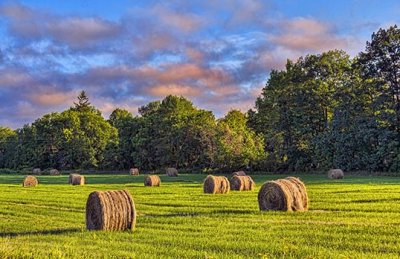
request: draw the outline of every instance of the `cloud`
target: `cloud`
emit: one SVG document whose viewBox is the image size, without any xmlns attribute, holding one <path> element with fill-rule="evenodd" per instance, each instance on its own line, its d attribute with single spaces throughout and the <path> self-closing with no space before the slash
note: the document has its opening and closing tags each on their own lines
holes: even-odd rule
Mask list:
<svg viewBox="0 0 400 259">
<path fill-rule="evenodd" d="M 77 95 L 77 94 L 76 90 L 72 92 L 63 92 L 43 93 L 36 93 L 36 92 L 30 95 L 30 100 L 35 104 L 37 104 L 43 106 L 57 106 L 61 105 L 65 106 L 67 105 L 71 105 L 74 99 Z"/>
<path fill-rule="evenodd" d="M 348 39 L 337 35 L 331 25 L 311 18 L 298 17 L 298 18 L 280 22 L 279 27 L 280 30 L 275 34 L 270 36 L 269 40 L 273 43 L 291 50 L 298 51 L 325 51 L 333 49 L 340 49 L 348 46 Z"/>
<path fill-rule="evenodd" d="M 149 10 L 149 15 L 159 20 L 160 24 L 166 27 L 171 27 L 176 30 L 180 32 L 189 33 L 197 30 L 206 23 L 200 16 L 193 13 L 183 12 L 179 12 L 168 8 L 159 4 Z"/>
<path fill-rule="evenodd" d="M 28 40 L 39 40 L 48 39 L 68 45 L 77 48 L 86 47 L 91 44 L 95 44 L 105 40 L 112 40 L 121 30 L 121 26 L 112 22 L 97 17 L 59 16 L 53 15 L 46 12 L 35 10 L 28 7 L 16 4 L 4 5 L 0 6 L 0 14 L 4 16 L 9 22 L 9 32 L 15 36 Z"/>
<path fill-rule="evenodd" d="M 197 96 L 201 93 L 201 89 L 197 87 L 193 86 L 182 85 L 174 84 L 169 84 L 165 85 L 158 85 L 152 86 L 148 88 L 147 92 L 153 96 L 162 98 L 168 95 L 180 95 L 188 97 L 193 97 Z"/>
<path fill-rule="evenodd" d="M 0 75 L 1 73 L 0 80 L 0 88 L 12 88 L 10 87 L 17 88 L 22 87 L 30 85 L 33 82 L 33 78 L 26 72 L 21 69 L 13 68 L 7 68 L 3 69 L 0 69 Z"/>
</svg>

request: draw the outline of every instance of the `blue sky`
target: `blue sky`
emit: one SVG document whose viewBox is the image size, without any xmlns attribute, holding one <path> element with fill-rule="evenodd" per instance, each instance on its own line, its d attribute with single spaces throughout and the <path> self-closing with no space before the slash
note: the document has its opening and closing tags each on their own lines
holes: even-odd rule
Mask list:
<svg viewBox="0 0 400 259">
<path fill-rule="evenodd" d="M 364 50 L 366 42 L 374 31 L 399 23 L 400 1 L 360 1 L 297 1 L 293 0 L 271 1 L 244 0 L 240 1 L 217 0 L 171 1 L 70 1 L 7 1 L 0 1 L 0 125 L 17 128 L 51 111 L 61 111 L 70 107 L 79 91 L 86 90 L 93 104 L 101 110 L 106 118 L 117 106 L 137 114 L 137 108 L 151 101 L 161 99 L 169 94 L 183 95 L 189 98 L 200 108 L 211 110 L 218 116 L 222 116 L 231 109 L 240 109 L 244 111 L 252 107 L 266 82 L 271 69 L 282 69 L 287 59 L 296 59 L 303 55 L 318 53 L 332 49 L 343 49 L 353 56 Z"/>
</svg>

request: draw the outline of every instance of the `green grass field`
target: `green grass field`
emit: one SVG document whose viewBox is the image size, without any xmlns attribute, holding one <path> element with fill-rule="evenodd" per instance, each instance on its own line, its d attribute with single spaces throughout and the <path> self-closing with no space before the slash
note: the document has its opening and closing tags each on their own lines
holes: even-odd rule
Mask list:
<svg viewBox="0 0 400 259">
<path fill-rule="evenodd" d="M 325 176 L 305 175 L 300 177 L 306 184 L 310 201 L 310 211 L 301 213 L 273 212 L 260 212 L 258 208 L 257 195 L 260 185 L 267 180 L 281 178 L 286 176 L 254 176 L 258 188 L 253 192 L 231 192 L 226 195 L 208 195 L 202 193 L 202 182 L 206 175 L 182 175 L 176 178 L 161 177 L 162 187 L 143 187 L 143 176 L 115 175 L 86 175 L 87 186 L 71 186 L 67 184 L 69 176 L 39 176 L 39 186 L 35 188 L 21 188 L 23 176 L 12 175 L 8 176 L 2 175 L 0 179 L 0 258 L 49 258 L 110 258 L 272 258 L 276 257 L 313 258 L 400 258 L 400 178 L 382 177 L 349 176 L 342 180 L 328 180 Z M 133 196 L 138 214 L 136 230 L 121 232 L 89 231 L 85 230 L 85 204 L 89 193 L 95 190 L 114 190 L 127 188 Z"/>
</svg>

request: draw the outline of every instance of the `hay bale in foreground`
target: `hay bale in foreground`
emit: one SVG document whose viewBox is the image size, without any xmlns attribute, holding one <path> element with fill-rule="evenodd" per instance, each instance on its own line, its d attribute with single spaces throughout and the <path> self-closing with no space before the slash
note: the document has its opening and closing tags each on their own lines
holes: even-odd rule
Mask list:
<svg viewBox="0 0 400 259">
<path fill-rule="evenodd" d="M 172 177 L 176 177 L 178 176 L 178 172 L 176 168 L 167 168 L 166 171 L 166 175 Z"/>
<path fill-rule="evenodd" d="M 50 171 L 50 175 L 52 176 L 56 176 L 61 174 L 60 173 L 57 169 L 51 169 Z"/>
<path fill-rule="evenodd" d="M 35 168 L 32 170 L 32 174 L 36 175 L 40 175 L 41 173 L 41 169 L 39 168 Z"/>
<path fill-rule="evenodd" d="M 297 177 L 293 177 L 289 176 L 291 177 L 287 177 L 284 179 L 291 181 L 292 183 L 292 184 L 296 185 L 301 195 L 300 196 L 303 208 L 306 210 L 308 210 L 308 205 L 309 201 L 307 192 L 305 184 L 298 178 Z"/>
<path fill-rule="evenodd" d="M 300 179 L 293 177 L 288 177 L 284 179 L 280 179 L 273 181 L 268 181 L 264 183 L 260 190 L 258 194 L 258 201 L 260 210 L 270 210 L 293 211 L 304 211 L 308 210 L 308 197 L 304 183 L 302 183 Z"/>
<path fill-rule="evenodd" d="M 144 186 L 160 186 L 161 181 L 159 177 L 160 176 L 154 175 L 149 175 L 145 177 L 144 182 Z"/>
<path fill-rule="evenodd" d="M 38 185 L 38 181 L 36 177 L 31 175 L 29 175 L 24 178 L 22 186 L 25 187 L 34 187 Z"/>
<path fill-rule="evenodd" d="M 225 176 L 218 176 L 208 175 L 205 180 L 203 186 L 204 193 L 217 194 L 224 194 L 229 193 L 230 189 L 230 184 L 228 180 Z"/>
<path fill-rule="evenodd" d="M 233 176 L 230 181 L 231 190 L 244 191 L 250 191 L 254 189 L 255 185 L 254 181 L 253 180 L 250 176 Z"/>
<path fill-rule="evenodd" d="M 129 172 L 131 176 L 132 175 L 139 175 L 139 169 L 137 168 L 131 168 Z"/>
<path fill-rule="evenodd" d="M 130 193 L 126 190 L 117 190 L 115 191 L 96 191 L 91 193 L 87 199 L 86 208 L 86 228 L 89 230 L 107 230 L 111 231 L 128 230 L 132 230 L 135 228 L 136 220 L 136 212 L 134 202 Z"/>
<path fill-rule="evenodd" d="M 238 171 L 236 172 L 235 172 L 231 175 L 234 176 L 246 176 L 246 173 L 243 171 Z"/>
<path fill-rule="evenodd" d="M 70 174 L 69 177 L 69 184 L 76 185 L 84 185 L 85 183 L 85 177 L 79 174 L 73 173 L 75 174 Z"/>
<path fill-rule="evenodd" d="M 328 171 L 328 178 L 333 179 L 343 179 L 344 175 L 344 172 L 340 169 L 332 169 Z"/>
</svg>

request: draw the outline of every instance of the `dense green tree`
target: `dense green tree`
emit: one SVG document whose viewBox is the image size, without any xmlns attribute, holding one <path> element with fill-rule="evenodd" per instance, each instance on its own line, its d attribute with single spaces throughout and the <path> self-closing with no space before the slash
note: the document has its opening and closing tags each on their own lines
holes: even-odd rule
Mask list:
<svg viewBox="0 0 400 259">
<path fill-rule="evenodd" d="M 15 137 L 16 135 L 15 131 L 7 127 L 1 127 L 0 125 L 0 168 L 6 167 L 7 160 L 11 159 L 7 156 L 6 150 L 7 151 L 10 145 L 15 141 Z"/>
<path fill-rule="evenodd" d="M 392 171 L 400 171 L 400 30 L 396 25 L 385 29 L 381 29 L 377 32 L 373 33 L 371 41 L 367 43 L 366 50 L 358 56 L 357 63 L 360 67 L 365 86 L 372 86 L 373 97 L 372 108 L 378 124 L 380 133 L 378 148 L 378 153 L 384 167 L 389 167 L 388 169 Z"/>
<path fill-rule="evenodd" d="M 257 134 L 247 126 L 247 115 L 237 110 L 231 110 L 226 116 L 218 121 L 217 150 L 217 167 L 223 170 L 230 170 L 245 169 L 250 167 L 264 158 L 264 140 L 261 134 Z"/>
<path fill-rule="evenodd" d="M 216 126 L 215 119 L 211 112 L 198 109 L 189 101 L 182 97 L 172 96 L 168 96 L 161 102 L 152 102 L 138 109 L 141 116 L 137 119 L 138 131 L 132 138 L 132 142 L 134 147 L 133 158 L 138 166 L 149 169 L 155 169 L 168 166 L 181 167 L 208 167 L 212 166 L 214 160 L 215 146 L 215 130 Z"/>
<path fill-rule="evenodd" d="M 318 165 L 314 158 L 314 151 L 313 140 L 319 135 L 325 131 L 332 118 L 333 112 L 339 101 L 334 98 L 334 93 L 339 89 L 345 86 L 351 75 L 351 61 L 348 55 L 342 51 L 331 51 L 318 55 L 308 55 L 294 63 L 288 60 L 285 71 L 272 71 L 268 82 L 261 95 L 256 102 L 256 111 L 249 111 L 250 120 L 249 125 L 259 132 L 264 134 L 266 150 L 268 153 L 267 164 L 271 165 L 270 170 L 306 170 L 315 169 Z"/>
<path fill-rule="evenodd" d="M 132 138 L 137 134 L 138 130 L 138 118 L 134 118 L 132 114 L 128 111 L 123 109 L 117 108 L 111 114 L 108 121 L 113 127 L 117 129 L 119 139 L 118 143 L 114 142 L 110 145 L 108 145 L 106 150 L 105 157 L 106 155 L 104 167 L 114 169 L 128 169 L 135 166 L 132 154 L 134 151 L 134 147 L 132 143 Z"/>
</svg>

